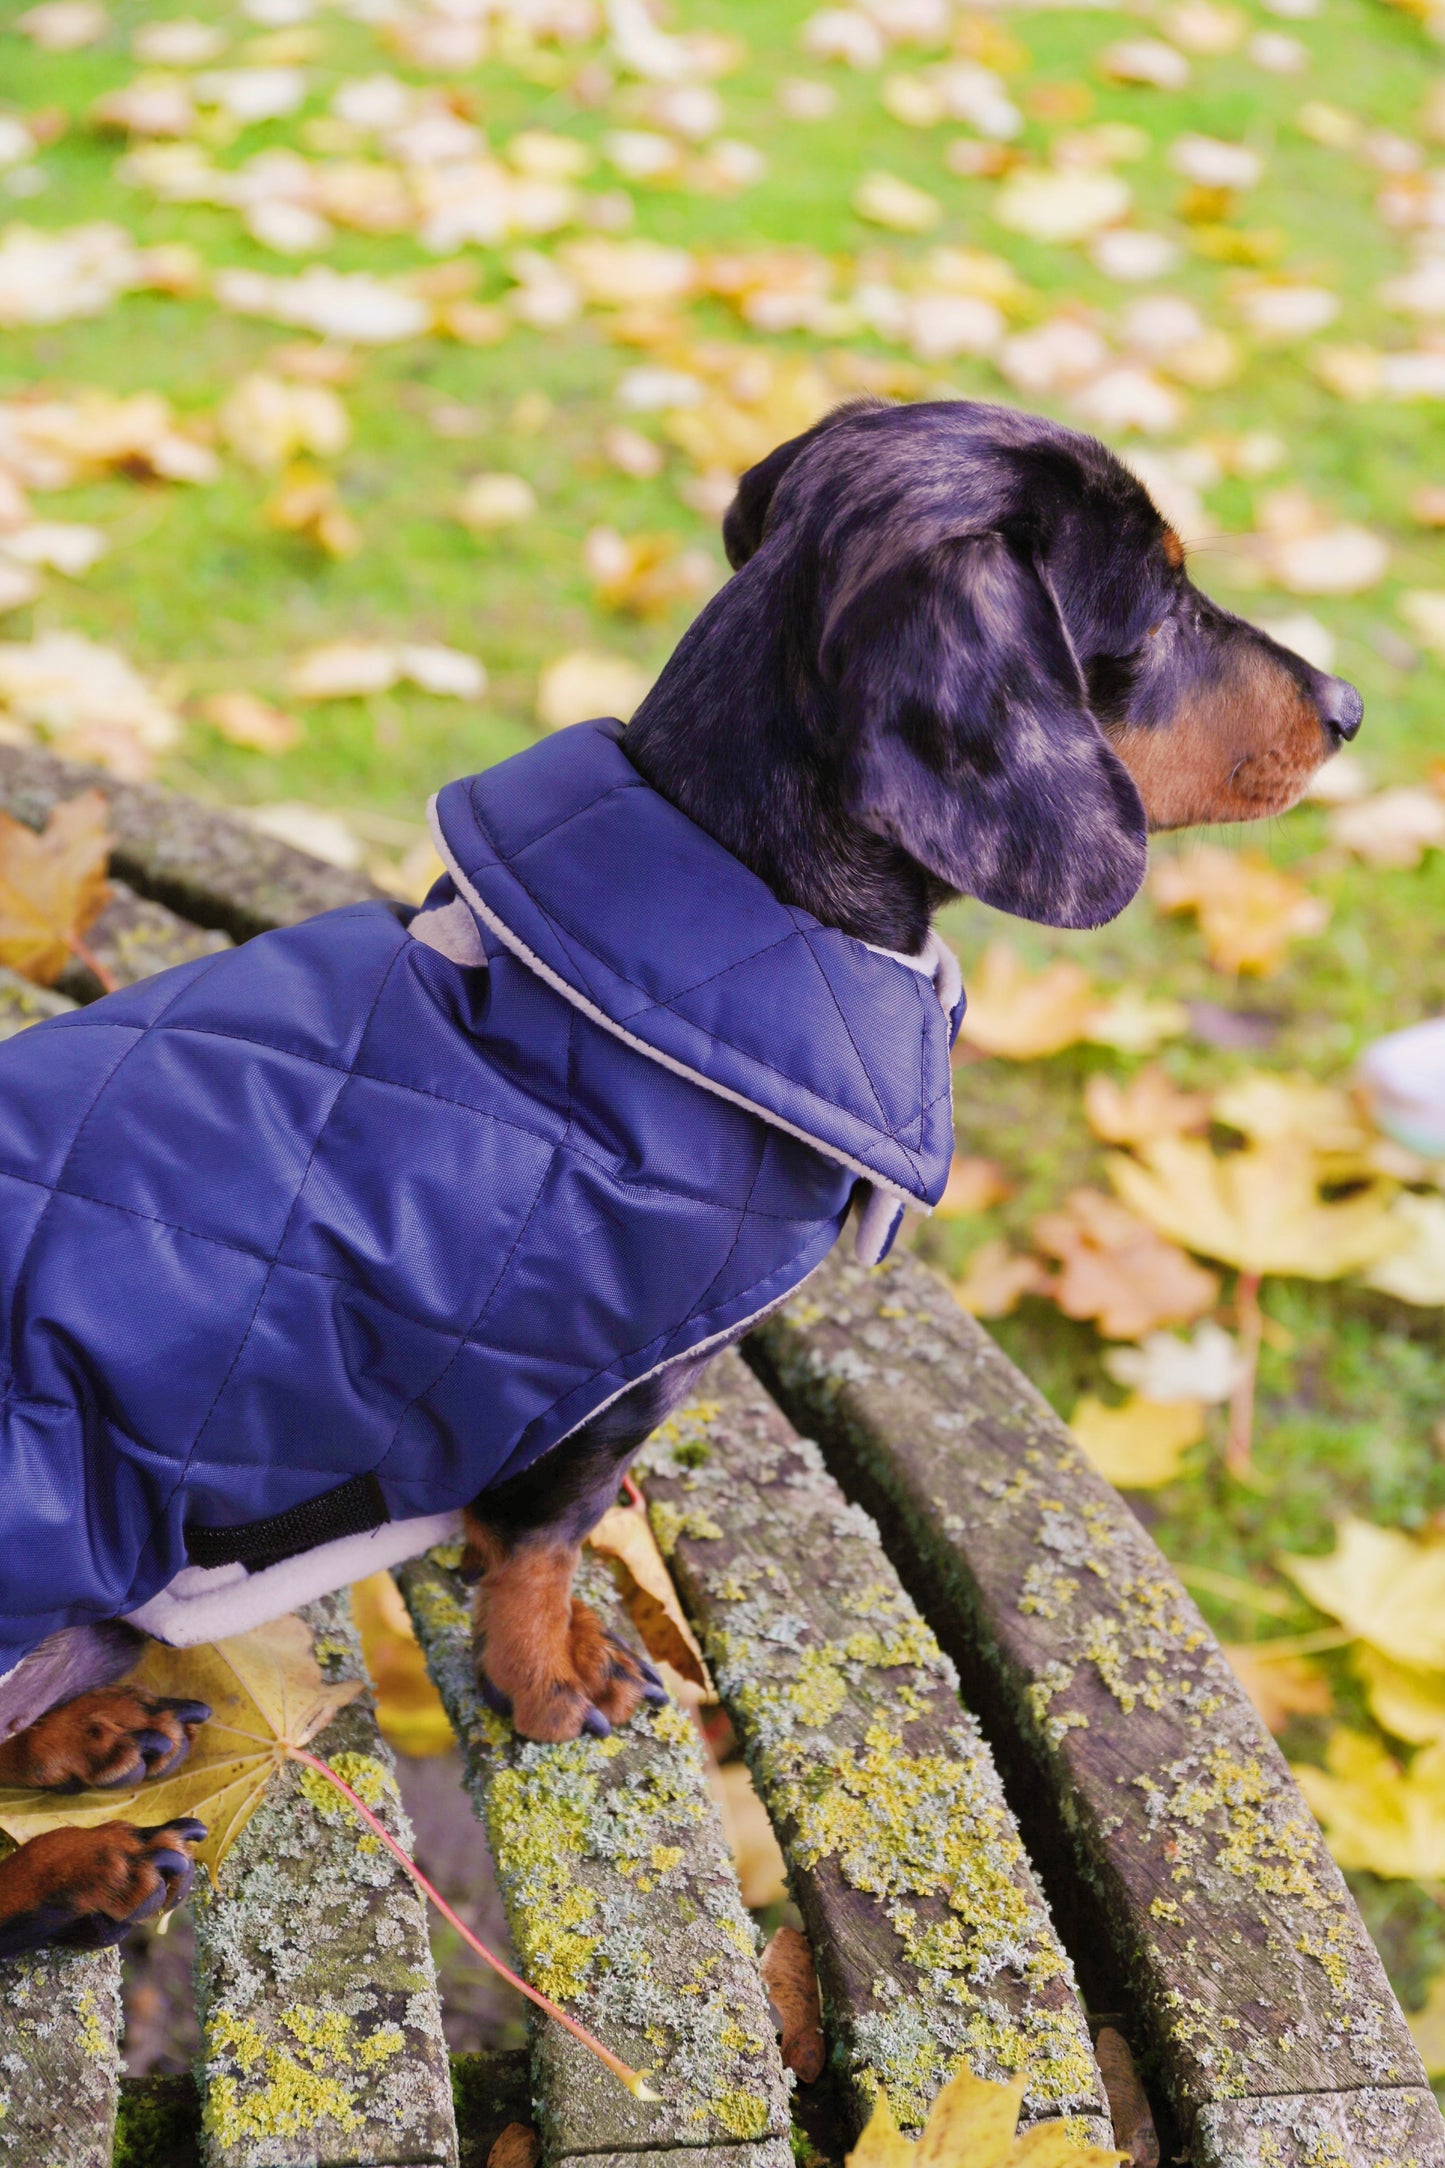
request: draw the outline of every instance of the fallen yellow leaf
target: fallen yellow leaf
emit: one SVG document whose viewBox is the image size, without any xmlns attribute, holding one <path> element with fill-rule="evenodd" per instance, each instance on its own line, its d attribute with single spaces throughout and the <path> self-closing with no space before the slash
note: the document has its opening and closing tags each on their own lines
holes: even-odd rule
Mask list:
<svg viewBox="0 0 1445 2168">
<path fill-rule="evenodd" d="M 699 1645 L 683 1612 L 675 1588 L 644 1513 L 632 1507 L 613 1506 L 602 1517 L 588 1539 L 590 1546 L 612 1559 L 621 1570 L 624 1604 L 651 1657 L 669 1662 L 680 1675 L 712 1696 L 711 1684 Z"/>
<path fill-rule="evenodd" d="M 1213 1110 L 1216 1120 L 1259 1143 L 1282 1139 L 1296 1139 L 1322 1154 L 1353 1154 L 1365 1150 L 1372 1136 L 1351 1096 L 1337 1087 L 1327 1086 L 1306 1075 L 1248 1071 L 1215 1095 Z"/>
<path fill-rule="evenodd" d="M 866 175 L 854 191 L 851 205 L 859 217 L 898 232 L 918 234 L 930 231 L 943 220 L 943 207 L 935 196 L 896 176 L 880 170 Z"/>
<path fill-rule="evenodd" d="M 1400 1231 L 1375 1187 L 1335 1203 L 1320 1196 L 1318 1162 L 1308 1146 L 1286 1137 L 1216 1156 L 1205 1142 L 1164 1136 L 1141 1148 L 1140 1160 L 1113 1154 L 1108 1164 L 1111 1177 L 1125 1203 L 1169 1239 L 1251 1275 L 1287 1274 L 1322 1280 L 1341 1278 L 1376 1262 L 1399 1245 Z"/>
<path fill-rule="evenodd" d="M 1364 1284 L 1416 1306 L 1445 1307 L 1445 1197 L 1404 1192 L 1395 1199 L 1390 1216 L 1402 1235 L 1400 1247 L 1367 1272 Z"/>
<path fill-rule="evenodd" d="M 1085 1086 L 1084 1105 L 1090 1128 L 1106 1143 L 1140 1146 L 1166 1136 L 1201 1133 L 1210 1125 L 1210 1101 L 1207 1094 L 1181 1092 L 1162 1069 L 1151 1065 L 1123 1084 L 1102 1070 L 1090 1076 Z"/>
<path fill-rule="evenodd" d="M 231 690 L 212 695 L 203 705 L 202 712 L 209 723 L 229 742 L 268 754 L 279 755 L 291 750 L 300 740 L 304 728 L 297 718 L 244 690 Z"/>
<path fill-rule="evenodd" d="M 1181 1473 L 1182 1455 L 1205 1434 L 1205 1410 L 1199 1402 L 1154 1403 L 1134 1396 L 1119 1407 L 1110 1407 L 1088 1394 L 1078 1401 L 1069 1422 L 1073 1435 L 1094 1466 L 1110 1482 L 1123 1489 L 1155 1488 L 1173 1480 Z"/>
<path fill-rule="evenodd" d="M 779 1902 L 787 1896 L 786 1868 L 777 1837 L 745 1763 L 735 1761 L 719 1767 L 708 1756 L 708 1784 L 720 1817 L 746 1907 L 757 1911 Z"/>
<path fill-rule="evenodd" d="M 539 680 L 536 705 L 537 720 L 547 729 L 560 729 L 582 721 L 611 716 L 627 722 L 650 688 L 651 676 L 641 665 L 622 655 L 577 650 L 557 658 L 542 670 Z"/>
<path fill-rule="evenodd" d="M 956 1156 L 951 1166 L 944 1194 L 935 1208 L 935 1216 L 942 1219 L 977 1216 L 1006 1199 L 1011 1193 L 1010 1185 L 995 1161 L 979 1157 Z"/>
<path fill-rule="evenodd" d="M 104 907 L 110 893 L 105 877 L 110 851 L 107 802 L 101 793 L 92 789 L 56 805 L 40 835 L 5 812 L 0 812 L 0 963 L 43 985 L 52 985 L 78 952 L 77 943 Z"/>
<path fill-rule="evenodd" d="M 1365 1688 L 1371 1713 L 1384 1731 L 1413 1745 L 1445 1740 L 1445 1672 L 1398 1663 L 1364 1642 L 1354 1650 L 1353 1665 Z"/>
<path fill-rule="evenodd" d="M 1062 2120 L 1037 2124 L 1016 2137 L 1018 2117 L 1029 2079 L 1025 2073 L 1000 2086 L 979 2078 L 963 2066 L 935 2098 L 925 2128 L 916 2143 L 899 2133 L 885 2093 L 880 2090 L 871 2116 L 853 2150 L 846 2157 L 846 2168 L 1109 2168 L 1128 2161 L 1128 2155 L 1077 2143 Z"/>
<path fill-rule="evenodd" d="M 150 1641 L 130 1680 L 151 1693 L 204 1700 L 213 1714 L 198 1734 L 189 1759 L 175 1776 L 131 1791 L 83 1792 L 67 1797 L 12 1790 L 0 1791 L 0 1829 L 19 1842 L 65 1825 L 87 1827 L 132 1817 L 150 1827 L 195 1814 L 208 1825 L 208 1836 L 194 1850 L 215 1883 L 227 1854 L 260 1804 L 269 1780 L 284 1765 L 291 1747 L 304 1747 L 364 1688 L 359 1680 L 327 1685 L 314 1658 L 311 1633 L 300 1618 L 291 1615 L 257 1631 L 204 1647 L 177 1649 Z"/>
<path fill-rule="evenodd" d="M 1338 1523 L 1335 1552 L 1321 1558 L 1282 1555 L 1279 1564 L 1310 1602 L 1395 1663 L 1413 1669 L 1445 1672 L 1445 1533 L 1433 1531 L 1418 1537 L 1348 1516 Z"/>
<path fill-rule="evenodd" d="M 1235 852 L 1211 845 L 1197 845 L 1158 864 L 1150 879 L 1150 894 L 1165 914 L 1195 911 L 1210 963 L 1221 972 L 1269 976 L 1281 967 L 1291 940 L 1319 933 L 1328 922 L 1331 908 L 1294 877 L 1279 870 L 1257 853 Z"/>
<path fill-rule="evenodd" d="M 1432 1982 L 1425 2004 L 1420 2010 L 1408 2014 L 1408 2023 L 1417 2048 L 1425 2065 L 1427 2076 L 1433 2079 L 1445 2074 L 1445 1973 Z"/>
<path fill-rule="evenodd" d="M 1372 1737 L 1341 1727 L 1329 1739 L 1326 1768 L 1294 1764 L 1293 1772 L 1306 1799 L 1321 1822 L 1331 1852 L 1341 1867 L 1367 1871 L 1387 1878 L 1437 1880 L 1445 1875 L 1445 1744 L 1435 1743 L 1420 1750 L 1406 1771 Z"/>
<path fill-rule="evenodd" d="M 1223 1644 L 1223 1652 L 1265 1725 L 1274 1735 L 1282 1731 L 1293 1714 L 1328 1715 L 1333 1706 L 1329 1682 L 1318 1668 L 1301 1656 L 1270 1657 L 1267 1644 Z"/>
<path fill-rule="evenodd" d="M 958 1305 L 976 1317 L 992 1319 L 1010 1315 L 1023 1295 L 1048 1293 L 1052 1284 L 1044 1265 L 1035 1257 L 1013 1253 L 1004 1239 L 985 1242 L 970 1257 L 962 1274 L 950 1284 Z"/>
<path fill-rule="evenodd" d="M 374 1686 L 377 1720 L 384 1736 L 396 1751 L 418 1757 L 432 1757 L 452 1751 L 457 1741 L 429 1673 L 407 1611 L 391 1573 L 379 1572 L 352 1586 L 349 1593 L 353 1619 L 360 1637 L 367 1670 Z"/>
<path fill-rule="evenodd" d="M 968 981 L 968 1001 L 960 1036 L 987 1054 L 1020 1061 L 1051 1055 L 1085 1038 L 1098 1001 L 1091 980 L 1081 965 L 1060 958 L 1034 974 L 1007 941 L 992 941 Z"/>
</svg>

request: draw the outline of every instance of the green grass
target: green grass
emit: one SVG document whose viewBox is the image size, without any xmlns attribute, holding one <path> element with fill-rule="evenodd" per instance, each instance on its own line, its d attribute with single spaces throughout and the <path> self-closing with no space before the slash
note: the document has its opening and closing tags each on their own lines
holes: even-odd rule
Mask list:
<svg viewBox="0 0 1445 2168">
<path fill-rule="evenodd" d="M 529 742 L 538 669 L 566 649 L 601 645 L 660 666 L 687 613 L 644 626 L 599 612 L 581 566 L 580 538 L 597 521 L 707 544 L 723 572 L 716 532 L 679 499 L 680 459 L 654 482 L 623 480 L 598 450 L 619 376 L 640 358 L 586 318 L 555 335 L 519 330 L 493 350 L 427 340 L 367 353 L 347 398 L 355 439 L 335 470 L 366 547 L 340 564 L 262 523 L 272 483 L 227 459 L 223 481 L 206 490 L 107 482 L 39 501 L 43 516 L 98 521 L 116 546 L 82 585 L 50 580 L 44 600 L 3 629 L 82 628 L 193 695 L 234 685 L 281 696 L 286 659 L 321 639 L 378 636 L 447 641 L 484 657 L 492 689 L 479 710 L 409 692 L 311 709 L 305 743 L 283 760 L 238 751 L 196 723 L 166 779 L 238 804 L 285 797 L 416 820 L 430 790 Z M 1201 1448 L 1188 1477 L 1139 1503 L 1169 1555 L 1243 1574 L 1268 1574 L 1280 1549 L 1323 1549 L 1342 1510 L 1413 1528 L 1445 1506 L 1445 1463 L 1431 1436 L 1445 1411 L 1442 1317 L 1338 1286 L 1272 1283 L 1265 1305 L 1294 1341 L 1262 1364 L 1256 1481 L 1237 1483 Z M 1185 128 L 1246 139 L 1268 153 L 1267 177 L 1240 217 L 1288 234 L 1285 270 L 1339 288 L 1347 305 L 1330 338 L 1400 345 L 1405 327 L 1376 302 L 1376 283 L 1408 260 L 1373 208 L 1379 180 L 1359 161 L 1309 142 L 1292 120 L 1304 97 L 1336 101 L 1380 128 L 1410 127 L 1430 73 L 1445 65 L 1410 18 L 1367 0 L 1328 0 L 1326 14 L 1297 28 L 1315 57 L 1304 78 L 1268 77 L 1239 56 L 1196 60 L 1189 89 L 1173 95 L 1103 85 L 1092 60 L 1102 43 L 1146 29 L 1137 13 L 1041 12 L 1003 18 L 1032 55 L 1021 87 L 1083 81 L 1096 91 L 1095 119 L 1130 119 L 1150 132 L 1150 154 L 1127 172 L 1150 226 L 1168 225 L 1182 186 L 1166 165 L 1167 143 Z M 804 0 L 676 0 L 682 25 L 723 27 L 747 42 L 747 64 L 722 84 L 730 132 L 768 151 L 767 179 L 734 200 L 638 188 L 636 232 L 691 247 L 784 243 L 905 261 L 925 247 L 864 226 L 849 207 L 860 174 L 878 166 L 934 191 L 948 210 L 941 238 L 1006 252 L 1046 315 L 1062 299 L 1116 311 L 1130 296 L 1097 275 L 1081 252 L 1018 241 L 991 220 L 991 187 L 948 177 L 939 152 L 958 129 L 912 132 L 887 117 L 875 77 L 805 64 L 793 41 Z M 1412 873 L 1379 873 L 1322 859 L 1324 816 L 1305 809 L 1247 839 L 1281 865 L 1304 864 L 1334 916 L 1271 980 L 1238 987 L 1209 970 L 1193 923 L 1162 920 L 1143 899 L 1098 935 L 1008 931 L 1028 956 L 1076 955 L 1102 978 L 1269 1015 L 1277 1034 L 1264 1054 L 1232 1055 L 1184 1038 L 1164 1058 L 1179 1083 L 1212 1085 L 1258 1062 L 1337 1077 L 1374 1035 L 1445 1008 L 1445 854 Z M 1236 383 L 1195 400 L 1185 436 L 1269 428 L 1287 443 L 1287 466 L 1261 483 L 1225 482 L 1210 500 L 1220 531 L 1247 529 L 1262 491 L 1293 479 L 1391 540 L 1391 577 L 1367 596 L 1312 606 L 1339 636 L 1339 666 L 1366 696 L 1362 751 L 1379 781 L 1416 780 L 1441 748 L 1441 665 L 1399 666 L 1398 593 L 1445 583 L 1440 544 L 1411 520 L 1407 502 L 1420 481 L 1445 477 L 1445 426 L 1439 406 L 1342 405 L 1291 351 L 1253 351 Z M 86 128 L 90 101 L 131 76 L 125 39 L 146 11 L 121 0 L 102 46 L 57 58 L 5 37 L 3 97 L 16 108 L 64 107 L 72 126 L 42 161 L 50 185 L 12 215 L 49 228 L 112 217 L 146 242 L 189 240 L 210 264 L 291 269 L 252 242 L 231 212 L 163 206 L 116 181 L 117 145 Z M 288 336 L 279 326 L 223 315 L 208 301 L 135 296 L 102 318 L 7 334 L 0 348 L 0 396 L 37 384 L 165 390 L 184 414 L 211 415 L 231 382 Z M 958 1073 L 960 1142 L 1003 1163 L 1017 1190 L 989 1227 L 933 1225 L 919 1245 L 946 1270 L 1000 1226 L 1018 1237 L 1073 1184 L 1102 1179 L 1102 1155 L 1081 1117 L 1082 1079 L 1113 1058 L 1092 1050 L 1026 1066 L 977 1062 Z M 602 110 L 579 106 L 566 86 L 575 61 L 544 52 L 521 64 L 489 62 L 469 85 L 494 144 L 524 126 L 559 128 L 592 143 L 626 117 L 626 93 Z M 1031 1299 L 997 1336 L 1064 1413 L 1101 1378 L 1095 1334 Z M 1402 1993 L 1415 2004 L 1445 1960 L 1445 1928 L 1432 1892 L 1360 1878 L 1361 1896 Z M 449 514 L 463 479 L 488 467 L 525 474 L 541 501 L 536 520 L 491 541 L 471 540 Z M 328 14 L 311 115 L 342 77 L 398 67 L 365 28 Z M 1258 589 L 1227 544 L 1198 555 L 1195 576 L 1233 606 L 1283 615 L 1290 598 Z M 779 119 L 774 87 L 789 73 L 825 74 L 841 94 L 833 118 L 807 127 Z M 432 261 L 413 241 L 342 234 L 327 258 L 342 268 L 420 269 Z M 1188 252 L 1166 283 L 1230 327 L 1231 271 Z M 979 905 L 958 906 L 945 923 L 967 962 L 1003 923 Z M 1001 380 L 983 363 L 954 366 L 941 381 L 964 395 L 1002 396 Z M 295 120 L 246 131 L 224 160 L 299 139 Z M 473 410 L 472 436 L 440 438 L 425 417 L 442 400 Z M 504 251 L 472 251 L 479 297 L 505 291 Z M 1262 1620 L 1205 1597 L 1221 1634 L 1252 1639 Z M 712 303 L 693 311 L 694 331 L 741 339 L 737 322 Z M 552 411 L 530 434 L 515 423 L 518 397 L 540 388 Z M 1331 1662 L 1341 1713 L 1363 1720 L 1347 1663 Z M 1316 1752 L 1323 1727 L 1302 1723 L 1286 1744 Z M 1031 120 L 1024 144 L 1042 153 L 1048 132 Z M 184 13 L 221 14 L 212 0 L 186 0 Z"/>
</svg>

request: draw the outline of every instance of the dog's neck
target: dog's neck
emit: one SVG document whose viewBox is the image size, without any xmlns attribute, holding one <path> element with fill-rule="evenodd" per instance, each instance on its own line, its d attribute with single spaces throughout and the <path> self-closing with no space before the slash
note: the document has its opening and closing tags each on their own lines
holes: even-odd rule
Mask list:
<svg viewBox="0 0 1445 2168">
<path fill-rule="evenodd" d="M 625 732 L 622 747 L 648 783 L 764 881 L 781 900 L 863 941 L 913 956 L 923 948 L 933 911 L 949 892 L 903 850 L 862 827 L 845 809 L 830 699 L 803 648 L 809 610 L 802 597 L 797 612 L 756 609 L 746 567 L 695 620 Z"/>
</svg>

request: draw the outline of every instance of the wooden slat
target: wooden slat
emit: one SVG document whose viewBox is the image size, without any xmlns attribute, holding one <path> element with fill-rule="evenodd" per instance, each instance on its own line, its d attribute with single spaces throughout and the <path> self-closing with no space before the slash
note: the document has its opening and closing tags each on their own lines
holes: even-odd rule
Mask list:
<svg viewBox="0 0 1445 2168">
<path fill-rule="evenodd" d="M 457 2145 L 447 2057 L 423 1901 L 402 1869 L 319 1777 L 292 1767 L 280 1774 L 226 1862 L 222 1894 L 197 1900 L 197 2002 L 203 2040 L 199 2074 L 207 2168 L 317 2168 L 456 2168 Z M 396 1787 L 391 1756 L 364 1700 L 343 1711 L 314 1744 L 409 1847 L 412 1835 Z M 317 1631 L 317 1652 L 328 1678 L 365 1676 L 344 1595 L 314 1605 L 304 1614 Z"/>
<path fill-rule="evenodd" d="M 965 1672 L 965 1686 L 995 1737 L 1017 1754 L 1021 1785 L 1053 1803 L 1086 1894 L 1085 1931 L 1110 1941 L 1126 1969 L 1144 2045 L 1199 2158 L 1247 2162 L 1230 2133 L 1250 2126 L 1248 2107 L 1287 2095 L 1400 2095 L 1419 2106 L 1415 2161 L 1445 2164 L 1445 2127 L 1423 2104 L 1424 2072 L 1380 1961 L 1288 1769 L 1188 1597 L 1124 1502 L 1091 1468 L 1053 1412 L 930 1273 L 906 1256 L 871 1274 L 835 1258 L 755 1340 L 751 1349 L 794 1420 L 817 1435 L 846 1488 L 879 1516 L 902 1575 Z M 1270 2168 L 1310 2168 L 1325 2156 L 1270 2111 Z M 1373 2139 L 1340 2159 L 1373 2163 Z"/>
<path fill-rule="evenodd" d="M 366 877 L 324 863 L 195 800 L 148 786 L 121 783 L 102 770 L 62 761 L 34 749 L 0 745 L 0 807 L 37 829 L 43 826 L 55 804 L 94 787 L 109 799 L 114 838 L 113 872 L 144 896 L 156 899 L 198 926 L 219 927 L 239 940 L 276 925 L 293 923 L 322 911 L 382 894 Z"/>
<path fill-rule="evenodd" d="M 189 962 L 232 946 L 228 936 L 217 930 L 202 930 L 158 902 L 142 897 L 124 881 L 112 880 L 110 901 L 86 931 L 86 946 L 120 986 L 129 985 L 174 965 Z M 105 990 L 96 975 L 77 958 L 57 981 L 59 992 L 83 1003 L 95 999 Z"/>
<path fill-rule="evenodd" d="M 8 968 L 0 967 L 0 1039 L 4 1039 L 48 1017 L 69 1011 L 76 1005 L 66 996 L 38 986 Z"/>
<path fill-rule="evenodd" d="M 111 2168 L 119 2083 L 120 1970 L 117 1952 L 110 1950 L 86 1955 L 48 1954 L 0 1963 L 0 2163 L 5 2168 Z"/>
<path fill-rule="evenodd" d="M 849 2093 L 852 2130 L 860 2129 L 881 2082 L 901 2123 L 916 2127 L 960 2059 L 990 2080 L 1030 2072 L 1026 2120 L 1066 2115 L 1089 2120 L 1078 2135 L 1110 2145 L 1107 2103 L 1069 1966 L 1037 1887 L 985 1741 L 957 1698 L 955 1671 L 914 1608 L 865 1515 L 849 1506 L 812 1443 L 800 1438 L 735 1353 L 710 1366 L 698 1401 L 667 1423 L 647 1447 L 641 1472 L 654 1524 L 783 1847 L 818 1965 L 834 2067 Z"/>
<path fill-rule="evenodd" d="M 561 2027 L 543 2020 L 534 2034 L 534 2097 L 547 2160 L 623 2156 L 636 2168 L 665 2151 L 671 2168 L 695 2159 L 699 2168 L 790 2168 L 788 2094 L 755 1961 L 755 1934 L 742 1902 L 706 1784 L 699 1741 L 690 1718 L 674 1707 L 640 1714 L 610 1738 L 547 1746 L 520 1742 L 510 1725 L 489 1712 L 476 1693 L 467 1591 L 436 1553 L 397 1575 L 430 1667 L 464 1750 L 468 1790 L 487 1829 L 514 1944 L 529 1978 L 635 2067 L 649 2068 L 661 2105 L 638 2102 Z M 628 1631 L 610 1577 L 597 1559 L 587 1559 L 578 1586 L 615 1630 Z"/>
</svg>

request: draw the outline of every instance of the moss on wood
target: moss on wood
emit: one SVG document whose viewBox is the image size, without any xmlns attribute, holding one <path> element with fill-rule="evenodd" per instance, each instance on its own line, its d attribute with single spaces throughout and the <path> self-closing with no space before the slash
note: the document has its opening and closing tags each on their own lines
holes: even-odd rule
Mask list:
<svg viewBox="0 0 1445 2168">
<path fill-rule="evenodd" d="M 197 1902 L 197 2001 L 202 2033 L 200 2076 L 205 2159 L 212 2168 L 304 2168 L 319 2162 L 456 2164 L 457 2153 L 449 2070 L 422 1900 L 404 1872 L 334 1791 L 312 1773 L 290 1768 L 279 1776 L 225 1864 L 220 1895 L 201 1894 Z M 412 1842 L 389 1754 L 363 1701 L 343 1710 L 314 1745 L 380 1815 L 402 1844 Z M 331 1678 L 361 1676 L 361 1658 L 343 1596 L 310 1607 L 323 1668 Z"/>
<path fill-rule="evenodd" d="M 0 2163 L 5 2168 L 111 2168 L 119 2083 L 120 1969 L 114 1950 L 88 1954 L 54 1952 L 0 1963 Z"/>
<path fill-rule="evenodd" d="M 1110 1938 L 1127 1972 L 1142 2034 L 1186 2133 L 1216 2104 L 1284 2095 L 1423 2088 L 1424 2073 L 1377 1956 L 1301 1795 L 1195 1608 L 1123 1501 L 1096 1475 L 1049 1408 L 924 1267 L 905 1257 L 870 1275 L 835 1258 L 810 1283 L 806 1297 L 763 1327 L 752 1350 L 796 1420 L 814 1427 L 849 1488 L 884 1518 L 893 1554 L 984 1700 L 989 1718 L 1054 1802 L 1099 1934 Z M 1297 2148 L 1279 2161 L 1314 2168 Z"/>
<path fill-rule="evenodd" d="M 812 1443 L 797 1436 L 735 1354 L 710 1367 L 703 1398 L 669 1420 L 649 1443 L 640 1466 L 654 1524 L 671 1543 L 673 1570 L 786 1853 L 793 1889 L 808 1921 L 823 1986 L 835 2069 L 849 2091 L 855 2127 L 881 2084 L 904 2125 L 921 2125 L 933 2096 L 961 2059 L 993 2080 L 1030 2071 L 1029 2115 L 1090 2117 L 1102 2137 L 1107 2108 L 1068 1962 L 1048 1917 L 984 1740 L 957 1698 L 957 1675 L 899 1581 L 866 1515 L 848 1504 Z"/>
<path fill-rule="evenodd" d="M 547 1746 L 524 1742 L 480 1701 L 474 1682 L 469 1611 L 454 1573 L 434 1554 L 398 1575 L 432 1671 L 465 1750 L 468 1788 L 487 1828 L 514 1943 L 526 1975 L 632 2065 L 647 2068 L 662 2104 L 638 2102 L 562 2029 L 543 2020 L 535 2033 L 534 2093 L 548 2157 L 667 2148 L 674 2164 L 724 2145 L 732 2162 L 760 2163 L 759 2140 L 787 2141 L 787 2090 L 755 1961 L 755 1943 L 706 1786 L 699 1741 L 690 1719 L 676 1707 L 644 1712 L 610 1738 Z M 578 1586 L 613 1627 L 627 1631 L 610 1578 L 598 1560 L 587 1559 Z"/>
</svg>

